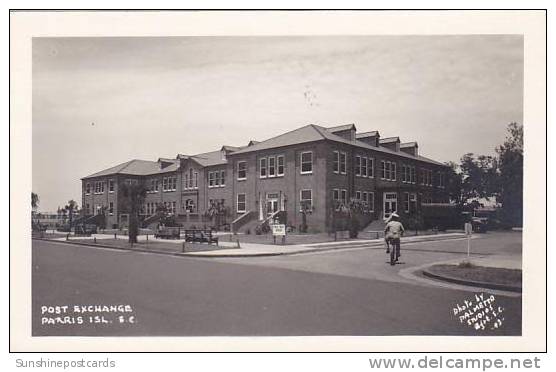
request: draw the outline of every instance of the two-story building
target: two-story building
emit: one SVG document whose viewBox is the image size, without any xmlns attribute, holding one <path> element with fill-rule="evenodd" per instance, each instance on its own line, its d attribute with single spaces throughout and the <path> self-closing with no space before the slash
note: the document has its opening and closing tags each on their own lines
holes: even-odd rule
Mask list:
<svg viewBox="0 0 556 372">
<path fill-rule="evenodd" d="M 142 217 L 148 221 L 161 205 L 185 225 L 211 225 L 206 213 L 216 201 L 227 207 L 229 221 L 239 227 L 262 221 L 279 212 L 286 214 L 288 224 L 299 226 L 304 211 L 310 231 L 325 231 L 330 224 L 331 212 L 340 205 L 355 200 L 361 201 L 374 219 L 386 218 L 394 211 L 403 216 L 417 212 L 423 203 L 447 202 L 445 187 L 447 167 L 441 163 L 421 156 L 416 142 L 402 143 L 398 137 L 380 138 L 378 131 L 358 133 L 354 124 L 328 128 L 316 125 L 308 125 L 261 142 L 251 141 L 242 147 L 224 146 L 219 150 L 195 155 L 178 154 L 175 159 L 159 159 L 155 161 L 133 160 L 83 178 L 83 209 L 87 215 L 105 213 L 108 227 L 121 227 L 126 225 L 129 217 L 117 191 L 124 182 L 145 184 L 147 194 L 141 210 Z"/>
</svg>

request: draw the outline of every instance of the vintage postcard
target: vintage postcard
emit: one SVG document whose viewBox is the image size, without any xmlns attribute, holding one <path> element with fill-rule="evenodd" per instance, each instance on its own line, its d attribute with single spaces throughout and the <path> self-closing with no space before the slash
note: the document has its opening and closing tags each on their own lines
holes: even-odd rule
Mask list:
<svg viewBox="0 0 556 372">
<path fill-rule="evenodd" d="M 270 12 L 101 12 L 11 12 L 11 165 L 12 205 L 24 201 L 25 209 L 11 211 L 11 345 L 17 351 L 453 351 L 543 351 L 546 346 L 546 113 L 545 16 L 543 11 L 402 11 Z"/>
</svg>

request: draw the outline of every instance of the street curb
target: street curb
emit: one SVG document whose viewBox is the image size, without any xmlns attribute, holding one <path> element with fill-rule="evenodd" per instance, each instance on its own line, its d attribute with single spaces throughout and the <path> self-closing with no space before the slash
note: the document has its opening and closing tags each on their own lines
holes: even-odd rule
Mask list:
<svg viewBox="0 0 556 372">
<path fill-rule="evenodd" d="M 522 293 L 522 287 L 519 287 L 510 285 L 488 282 L 484 282 L 469 280 L 433 273 L 426 269 L 422 269 L 422 274 L 427 277 L 448 282 L 469 286 L 476 287 L 508 291 L 513 292 Z"/>
<path fill-rule="evenodd" d="M 361 242 L 361 244 L 356 246 L 335 246 L 328 248 L 318 248 L 285 252 L 271 252 L 263 253 L 241 254 L 227 254 L 215 255 L 199 253 L 193 253 L 171 252 L 139 248 L 128 248 L 118 247 L 96 243 L 96 244 L 77 242 L 69 240 L 56 240 L 43 238 L 33 237 L 34 240 L 51 241 L 60 243 L 103 248 L 126 251 L 135 252 L 151 253 L 181 257 L 212 258 L 238 258 L 261 257 L 283 256 L 290 255 L 298 255 L 307 253 L 326 252 L 341 250 L 364 248 L 381 248 L 383 245 L 382 241 L 373 241 Z M 426 239 L 420 240 L 417 242 L 436 241 L 458 239 L 461 237 L 450 237 L 446 239 L 438 239 L 434 235 L 435 239 Z M 414 242 L 406 242 L 410 244 Z"/>
<path fill-rule="evenodd" d="M 286 252 L 253 253 L 251 254 L 228 254 L 214 255 L 198 253 L 166 252 L 168 251 L 153 250 L 140 248 L 126 248 L 100 244 L 92 244 L 72 241 L 47 239 L 43 238 L 31 238 L 34 240 L 48 241 L 57 243 L 78 245 L 126 251 L 135 252 L 140 252 L 183 257 L 212 258 L 237 258 L 260 257 L 276 256 L 291 255 L 295 255 L 307 253 L 324 252 L 346 249 L 363 248 L 362 246 L 352 247 L 338 247 L 318 249 L 301 250 Z"/>
</svg>

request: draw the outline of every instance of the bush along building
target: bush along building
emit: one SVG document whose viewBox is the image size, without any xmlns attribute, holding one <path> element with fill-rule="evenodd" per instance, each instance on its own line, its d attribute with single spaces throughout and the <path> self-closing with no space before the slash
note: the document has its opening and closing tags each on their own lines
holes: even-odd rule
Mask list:
<svg viewBox="0 0 556 372">
<path fill-rule="evenodd" d="M 358 215 L 357 227 L 362 228 L 374 220 L 381 221 L 395 211 L 408 223 L 418 223 L 423 207 L 431 205 L 444 205 L 449 201 L 444 184 L 449 168 L 441 163 L 421 156 L 416 142 L 402 143 L 398 137 L 381 138 L 377 131 L 357 133 L 355 125 L 351 124 L 328 128 L 311 124 L 260 142 L 252 141 L 242 147 L 224 146 L 219 150 L 195 155 L 178 154 L 175 158 L 161 158 L 156 161 L 132 160 L 82 178 L 82 202 L 84 219 L 94 220 L 108 228 L 125 228 L 129 220 L 129 211 L 121 192 L 124 184 L 140 183 L 147 190 L 139 217 L 144 228 L 160 223 L 161 215 L 172 216 L 175 222 L 187 227 L 215 227 L 247 232 L 264 231 L 270 221 L 278 219 L 295 230 L 321 232 L 347 228 L 344 224 L 346 215 Z"/>
</svg>

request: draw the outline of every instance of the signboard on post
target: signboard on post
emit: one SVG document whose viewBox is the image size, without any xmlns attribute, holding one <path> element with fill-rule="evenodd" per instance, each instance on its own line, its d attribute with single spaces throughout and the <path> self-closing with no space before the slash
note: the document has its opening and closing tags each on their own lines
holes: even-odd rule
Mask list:
<svg viewBox="0 0 556 372">
<path fill-rule="evenodd" d="M 283 224 L 273 224 L 272 227 L 272 234 L 275 236 L 285 236 L 286 234 L 286 226 Z"/>
<path fill-rule="evenodd" d="M 466 222 L 464 226 L 465 233 L 467 237 L 467 255 L 469 259 L 470 253 L 470 242 L 471 236 L 473 232 L 472 225 L 470 222 Z"/>
</svg>

